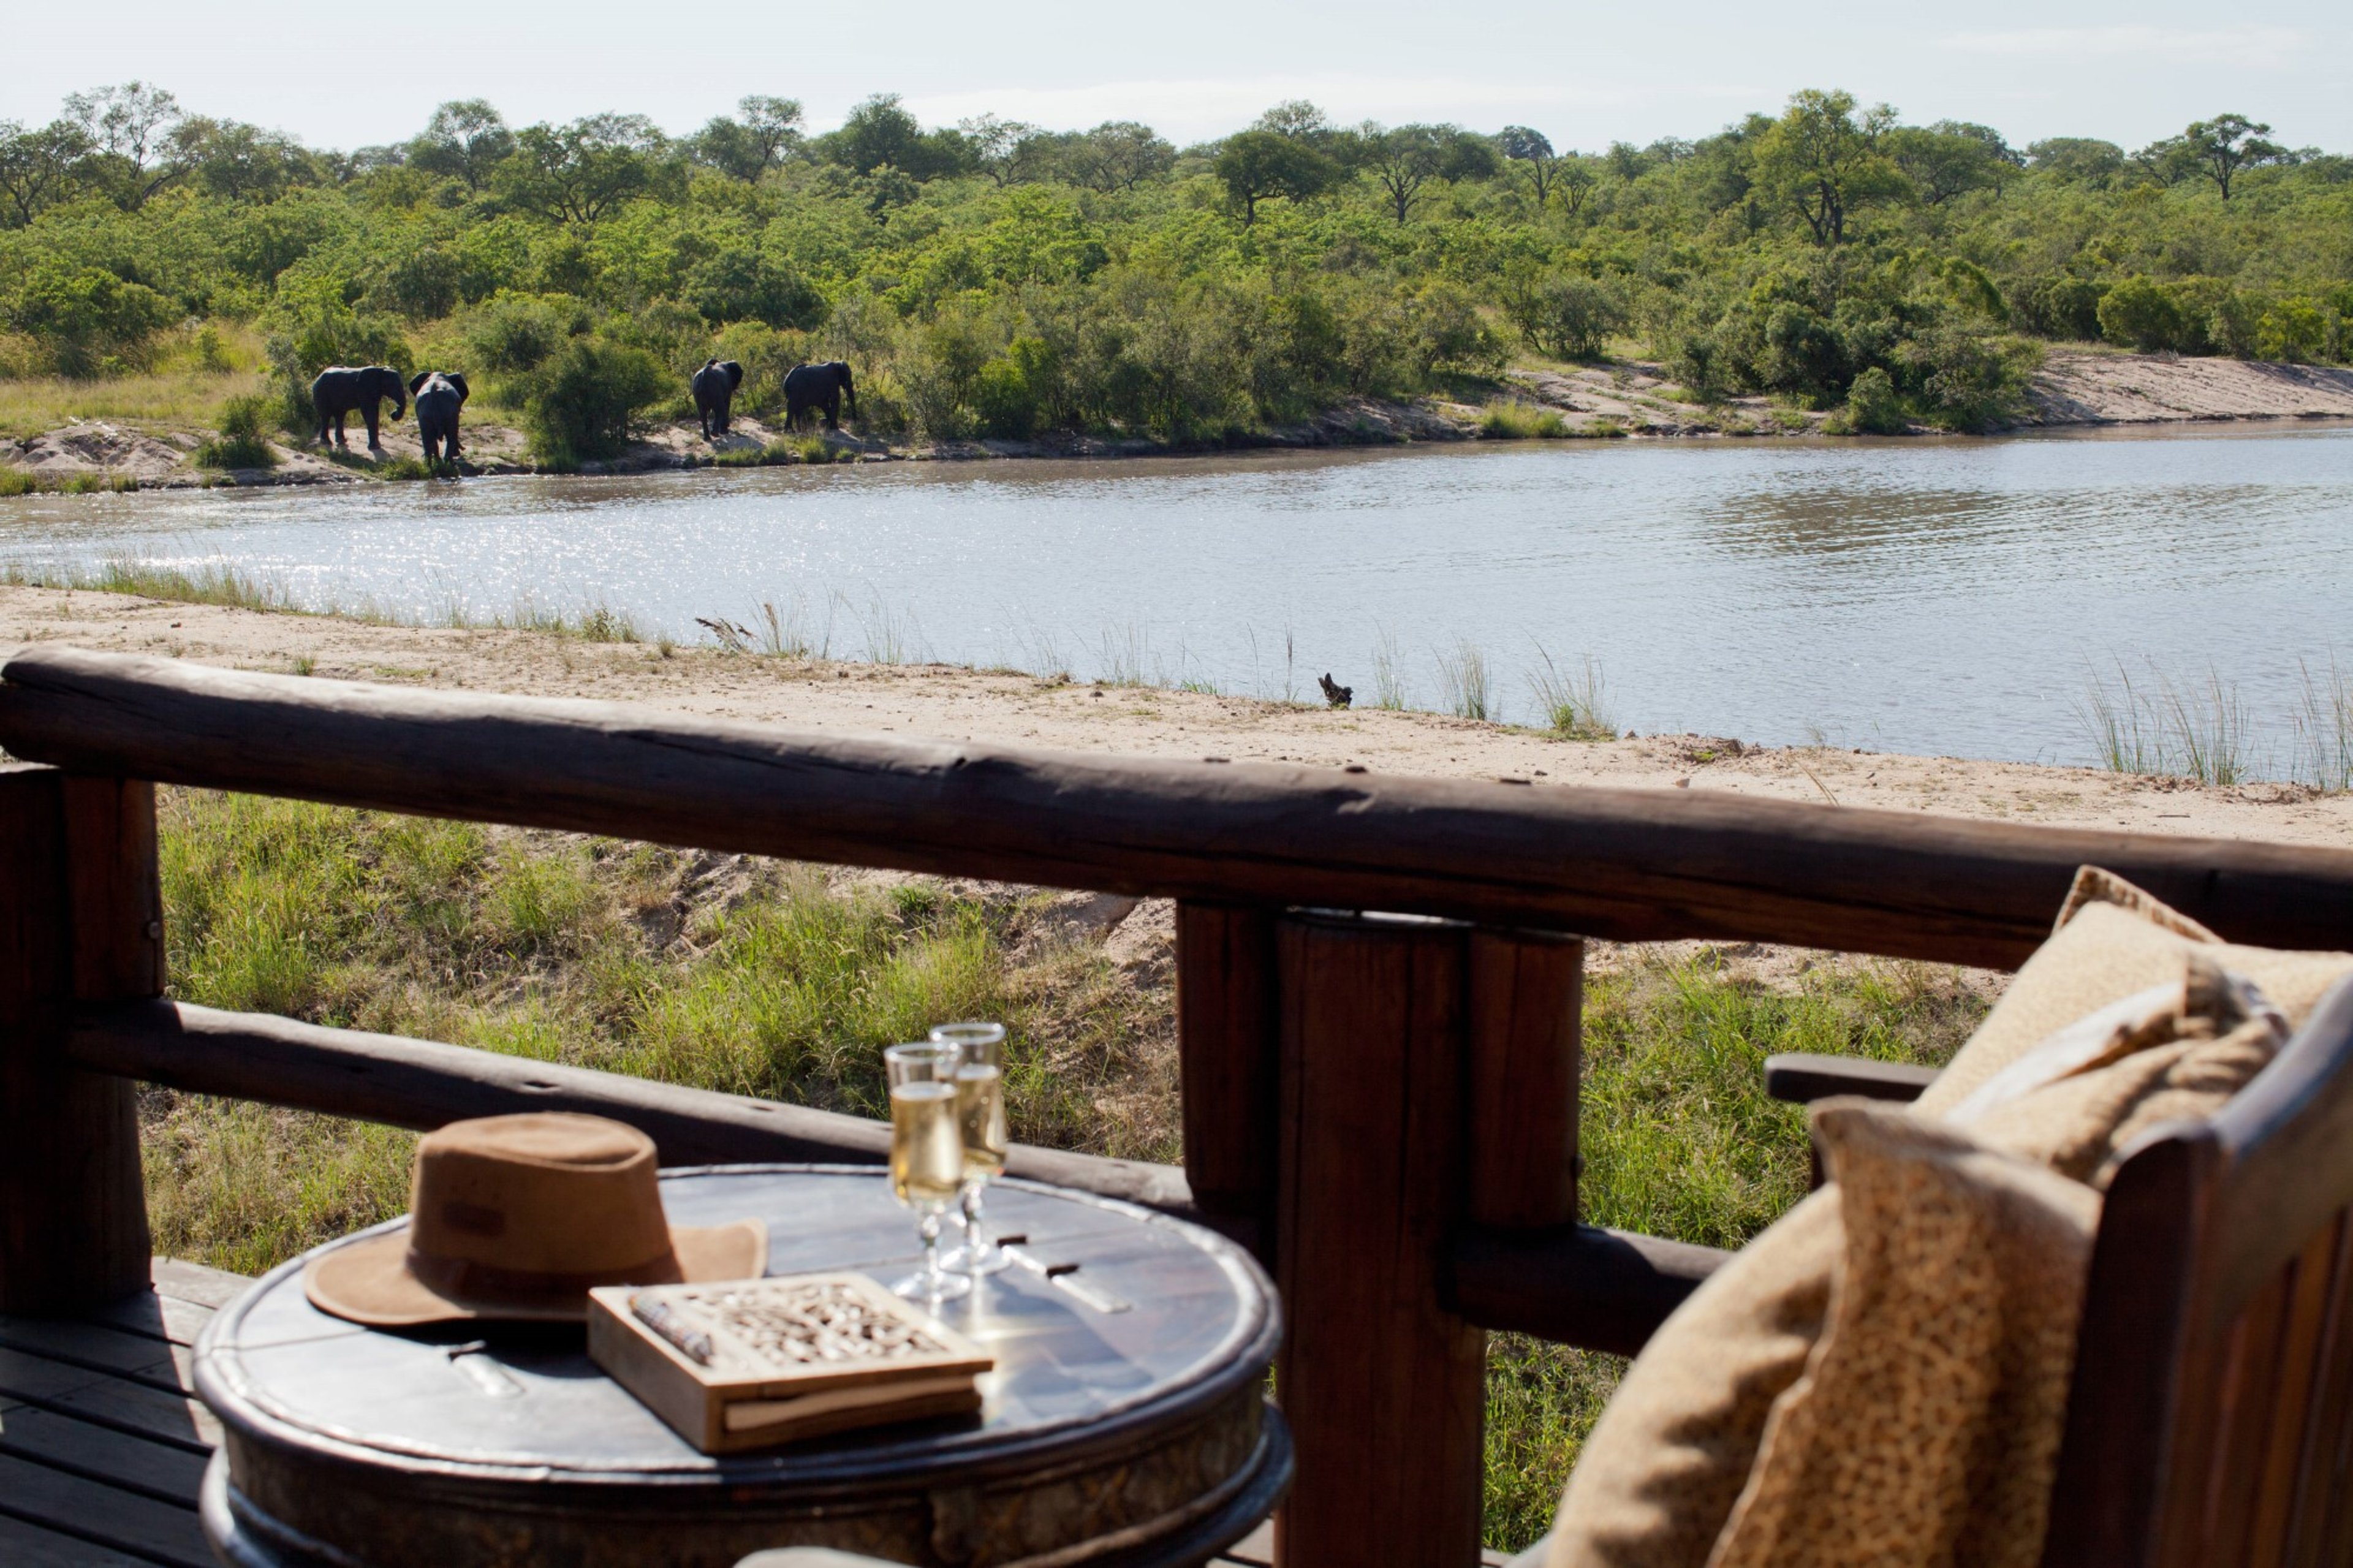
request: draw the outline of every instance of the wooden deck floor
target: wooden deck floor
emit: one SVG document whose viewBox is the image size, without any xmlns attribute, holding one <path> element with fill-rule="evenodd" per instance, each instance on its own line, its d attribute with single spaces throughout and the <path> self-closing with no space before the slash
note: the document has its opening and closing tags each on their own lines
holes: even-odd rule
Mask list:
<svg viewBox="0 0 2353 1568">
<path fill-rule="evenodd" d="M 192 1265 L 158 1259 L 153 1293 L 125 1301 L 92 1320 L 72 1322 L 0 1317 L 0 1561 L 22 1568 L 110 1568 L 138 1563 L 210 1568 L 214 1562 L 197 1523 L 197 1489 L 218 1428 L 190 1391 L 190 1347 L 207 1319 L 248 1283 L 246 1279 Z"/>
<path fill-rule="evenodd" d="M 213 1568 L 195 1512 L 200 1478 L 218 1435 L 218 1426 L 192 1394 L 189 1350 L 206 1321 L 249 1282 L 245 1278 L 174 1260 L 157 1259 L 152 1293 L 120 1304 L 91 1320 L 68 1322 L 0 1316 L 0 1562 L 11 1568 L 134 1568 L 141 1564 Z M 1218 1568 L 1271 1568 L 1271 1524 L 1230 1550 Z M 1502 1564 L 1502 1556 L 1489 1552 L 1485 1563 Z"/>
</svg>

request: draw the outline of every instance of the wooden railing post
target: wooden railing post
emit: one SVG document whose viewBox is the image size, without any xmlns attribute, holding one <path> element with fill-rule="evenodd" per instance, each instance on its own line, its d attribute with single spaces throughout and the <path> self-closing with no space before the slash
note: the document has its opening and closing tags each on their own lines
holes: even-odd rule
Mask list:
<svg viewBox="0 0 2353 1568">
<path fill-rule="evenodd" d="M 1287 1318 L 1276 1391 L 1297 1445 L 1297 1483 L 1277 1522 L 1277 1559 L 1288 1568 L 1385 1563 L 1471 1568 L 1481 1546 L 1484 1334 L 1441 1302 L 1449 1244 L 1462 1216 L 1465 1184 L 1468 928 L 1449 921 L 1292 915 L 1278 922 L 1282 1074 L 1277 1271 Z"/>
<path fill-rule="evenodd" d="M 1278 1160 L 1279 1054 L 1274 914 L 1267 910 L 1185 902 L 1176 907 L 1177 996 L 1185 1172 L 1195 1206 L 1237 1233 L 1270 1269 L 1276 1264 L 1274 1216 Z"/>
<path fill-rule="evenodd" d="M 111 779 L 75 779 L 47 768 L 0 765 L 0 1312 L 68 1314 L 142 1289 L 149 1280 L 150 1247 L 140 1164 L 134 1084 L 74 1067 L 64 1054 L 71 1003 L 158 994 L 163 982 L 152 785 Z"/>
<path fill-rule="evenodd" d="M 1573 1224 L 1577 1216 L 1578 1127 L 1583 942 L 1577 938 L 1544 932 L 1481 929 L 1470 937 L 1471 1132 L 1468 1218 L 1476 1226 L 1530 1230 Z"/>
</svg>

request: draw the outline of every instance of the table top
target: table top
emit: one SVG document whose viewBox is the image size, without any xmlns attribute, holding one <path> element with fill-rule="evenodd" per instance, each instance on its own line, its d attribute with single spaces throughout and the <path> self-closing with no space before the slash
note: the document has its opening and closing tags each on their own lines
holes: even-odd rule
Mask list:
<svg viewBox="0 0 2353 1568">
<path fill-rule="evenodd" d="M 320 1312 L 301 1292 L 300 1258 L 273 1271 L 211 1322 L 197 1350 L 197 1385 L 231 1433 L 331 1458 L 475 1483 L 567 1481 L 828 1489 L 879 1482 L 921 1485 L 927 1471 L 963 1481 L 1019 1471 L 1190 1416 L 1262 1377 L 1281 1331 L 1272 1288 L 1250 1257 L 1213 1233 L 1130 1205 L 1008 1178 L 991 1185 L 987 1206 L 993 1231 L 1028 1237 L 1023 1249 L 1044 1265 L 1078 1264 L 1065 1283 L 1018 1267 L 978 1281 L 971 1297 L 942 1304 L 941 1318 L 996 1356 L 977 1418 L 871 1429 L 765 1452 L 703 1456 L 594 1366 L 581 1331 L 463 1323 L 399 1333 L 372 1330 Z M 876 1167 L 770 1164 L 665 1173 L 662 1199 L 672 1224 L 694 1226 L 757 1217 L 769 1226 L 769 1274 L 849 1268 L 890 1283 L 919 1262 L 914 1223 Z"/>
</svg>

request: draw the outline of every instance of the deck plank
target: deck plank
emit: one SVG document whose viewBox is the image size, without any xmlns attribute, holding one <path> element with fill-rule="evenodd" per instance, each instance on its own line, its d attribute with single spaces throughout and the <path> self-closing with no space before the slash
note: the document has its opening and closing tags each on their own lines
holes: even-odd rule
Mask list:
<svg viewBox="0 0 2353 1568">
<path fill-rule="evenodd" d="M 9 1455 L 0 1454 L 0 1507 L 17 1519 L 98 1542 L 109 1547 L 188 1568 L 211 1568 L 213 1561 L 193 1507 L 158 1501 Z"/>
<path fill-rule="evenodd" d="M 0 1413 L 0 1452 L 59 1468 L 164 1501 L 195 1507 L 206 1455 L 92 1424 L 56 1411 L 20 1405 Z"/>
<path fill-rule="evenodd" d="M 214 1310 L 225 1307 L 255 1282 L 251 1279 L 206 1266 L 176 1259 L 159 1258 L 154 1260 L 151 1276 L 155 1295 Z"/>
<path fill-rule="evenodd" d="M 152 1568 L 151 1559 L 134 1558 L 79 1538 L 61 1534 L 0 1512 L 0 1560 L 15 1568 Z M 5 1498 L 0 1498 L 0 1508 L 5 1507 Z"/>
<path fill-rule="evenodd" d="M 192 1345 L 216 1309 L 209 1306 L 147 1293 L 100 1310 L 90 1320 L 115 1330 L 181 1345 Z"/>
</svg>

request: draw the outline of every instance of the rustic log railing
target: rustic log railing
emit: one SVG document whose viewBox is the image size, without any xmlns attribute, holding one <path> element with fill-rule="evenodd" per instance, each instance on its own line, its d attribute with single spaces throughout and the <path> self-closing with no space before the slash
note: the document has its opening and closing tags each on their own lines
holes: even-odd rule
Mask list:
<svg viewBox="0 0 2353 1568">
<path fill-rule="evenodd" d="M 668 1163 L 776 1159 L 881 1160 L 888 1133 L 859 1119 L 438 1045 L 165 1002 L 153 786 L 159 782 L 800 858 L 1176 898 L 1185 1168 L 1021 1149 L 1015 1171 L 1187 1214 L 1247 1241 L 1276 1273 L 1290 1321 L 1278 1384 L 1298 1448 L 1298 1482 L 1278 1531 L 1286 1563 L 1472 1563 L 1478 1555 L 1483 1331 L 1514 1328 L 1594 1348 L 1630 1352 L 1723 1254 L 1579 1224 L 1576 1189 L 1582 942 L 1700 936 L 2010 967 L 2033 949 L 2078 865 L 2102 863 L 2239 941 L 2353 946 L 2353 852 L 1982 823 L 1689 794 L 1544 789 L 1261 764 L 1179 763 L 802 733 L 617 707 L 370 687 L 63 650 L 20 654 L 0 674 L 0 1312 L 75 1312 L 143 1285 L 148 1261 L 133 1080 L 415 1127 L 529 1107 L 596 1110 L 644 1127 Z"/>
</svg>

